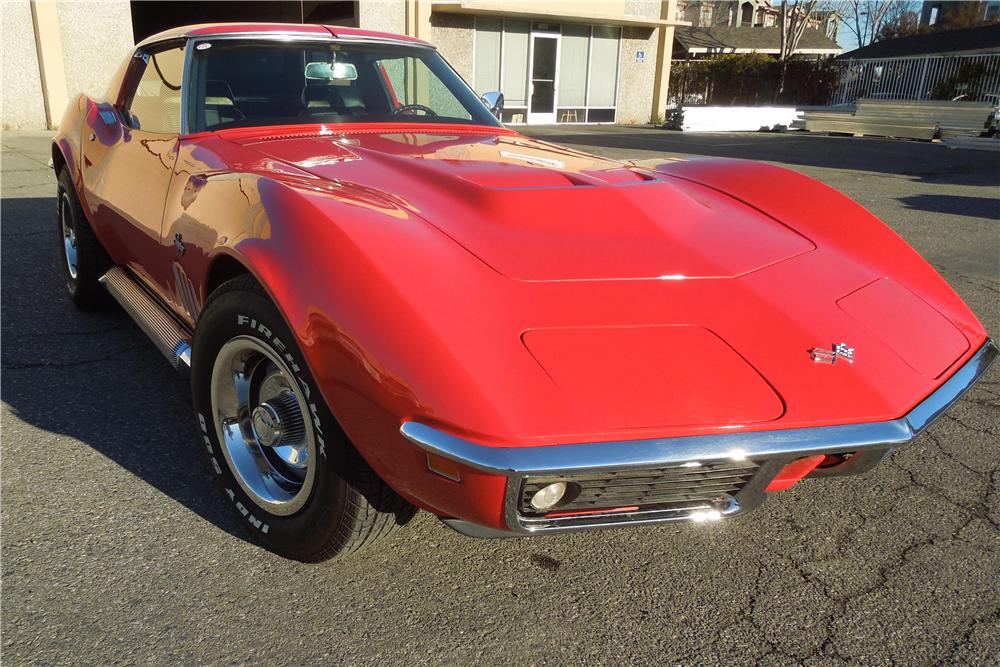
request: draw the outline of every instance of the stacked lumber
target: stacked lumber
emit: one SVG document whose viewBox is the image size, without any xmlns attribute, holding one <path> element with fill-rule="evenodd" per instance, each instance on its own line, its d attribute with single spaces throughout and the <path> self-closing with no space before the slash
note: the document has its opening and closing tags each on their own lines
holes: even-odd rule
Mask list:
<svg viewBox="0 0 1000 667">
<path fill-rule="evenodd" d="M 810 131 L 849 134 L 856 136 L 880 136 L 929 140 L 939 137 L 948 138 L 960 136 L 975 137 L 985 132 L 996 110 L 995 106 L 989 103 L 954 101 L 926 101 L 862 99 L 858 101 L 855 111 L 833 110 L 806 111 L 805 117 L 806 129 Z"/>
<path fill-rule="evenodd" d="M 987 151 L 1000 152 L 1000 138 L 996 137 L 978 137 L 956 136 L 947 138 L 942 141 L 948 148 L 959 149 Z"/>
<path fill-rule="evenodd" d="M 937 125 L 940 139 L 959 136 L 976 137 L 985 132 L 996 109 L 995 104 L 984 102 L 952 101 L 932 101 L 874 100 L 865 99 L 858 101 L 858 114 L 878 114 L 916 123 L 933 123 Z"/>
<path fill-rule="evenodd" d="M 806 110 L 805 115 L 805 130 L 813 132 L 820 132 L 856 135 L 861 124 L 855 119 L 854 109 L 827 109 L 825 110 Z"/>
<path fill-rule="evenodd" d="M 689 132 L 722 132 L 771 130 L 785 128 L 802 119 L 802 111 L 794 107 L 772 106 L 747 107 L 743 106 L 684 106 L 681 130 Z"/>
</svg>

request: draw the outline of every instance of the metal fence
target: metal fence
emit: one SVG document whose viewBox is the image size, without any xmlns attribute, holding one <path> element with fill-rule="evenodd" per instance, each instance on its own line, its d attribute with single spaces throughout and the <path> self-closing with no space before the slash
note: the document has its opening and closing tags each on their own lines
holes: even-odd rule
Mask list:
<svg viewBox="0 0 1000 667">
<path fill-rule="evenodd" d="M 907 58 L 846 60 L 840 63 L 842 70 L 839 82 L 831 97 L 830 105 L 853 104 L 859 98 L 918 100 L 938 99 L 943 100 L 960 99 L 974 101 L 1000 102 L 1000 54 L 963 56 L 930 56 Z"/>
</svg>

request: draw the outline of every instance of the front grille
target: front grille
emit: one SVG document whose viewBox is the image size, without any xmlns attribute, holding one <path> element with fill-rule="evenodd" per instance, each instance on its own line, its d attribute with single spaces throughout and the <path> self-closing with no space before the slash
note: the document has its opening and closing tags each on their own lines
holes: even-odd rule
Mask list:
<svg viewBox="0 0 1000 667">
<path fill-rule="evenodd" d="M 519 507 L 522 516 L 542 516 L 555 513 L 591 512 L 596 510 L 635 507 L 642 509 L 682 507 L 707 504 L 722 497 L 735 495 L 752 477 L 759 466 L 749 461 L 722 461 L 675 467 L 527 479 L 522 488 Z M 541 513 L 531 505 L 531 497 L 544 486 L 559 481 L 567 482 L 568 487 L 565 499 L 554 508 Z"/>
</svg>

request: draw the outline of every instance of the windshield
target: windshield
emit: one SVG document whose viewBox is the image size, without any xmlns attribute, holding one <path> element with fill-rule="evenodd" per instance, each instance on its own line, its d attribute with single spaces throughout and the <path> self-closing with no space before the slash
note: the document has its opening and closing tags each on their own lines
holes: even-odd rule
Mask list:
<svg viewBox="0 0 1000 667">
<path fill-rule="evenodd" d="M 460 123 L 499 126 L 498 122 L 469 88 L 434 49 L 380 44 L 297 43 L 218 39 L 195 43 L 190 96 L 190 125 L 193 132 L 236 127 L 324 123 L 408 122 Z"/>
</svg>

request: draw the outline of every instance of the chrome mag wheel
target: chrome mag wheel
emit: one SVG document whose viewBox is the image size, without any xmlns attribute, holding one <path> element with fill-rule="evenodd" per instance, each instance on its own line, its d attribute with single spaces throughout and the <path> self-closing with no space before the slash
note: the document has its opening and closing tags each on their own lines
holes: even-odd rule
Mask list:
<svg viewBox="0 0 1000 667">
<path fill-rule="evenodd" d="M 76 280 L 78 276 L 77 251 L 77 243 L 76 232 L 73 225 L 72 216 L 72 203 L 67 192 L 63 191 L 59 204 L 59 210 L 58 212 L 62 230 L 64 251 L 65 258 L 69 275 L 71 279 Z"/>
<path fill-rule="evenodd" d="M 259 506 L 271 514 L 285 516 L 295 513 L 307 502 L 315 480 L 316 468 L 315 437 L 308 407 L 296 379 L 276 353 L 259 340 L 248 336 L 238 336 L 228 341 L 220 350 L 213 366 L 211 382 L 211 402 L 216 431 L 227 463 L 244 492 Z"/>
</svg>

